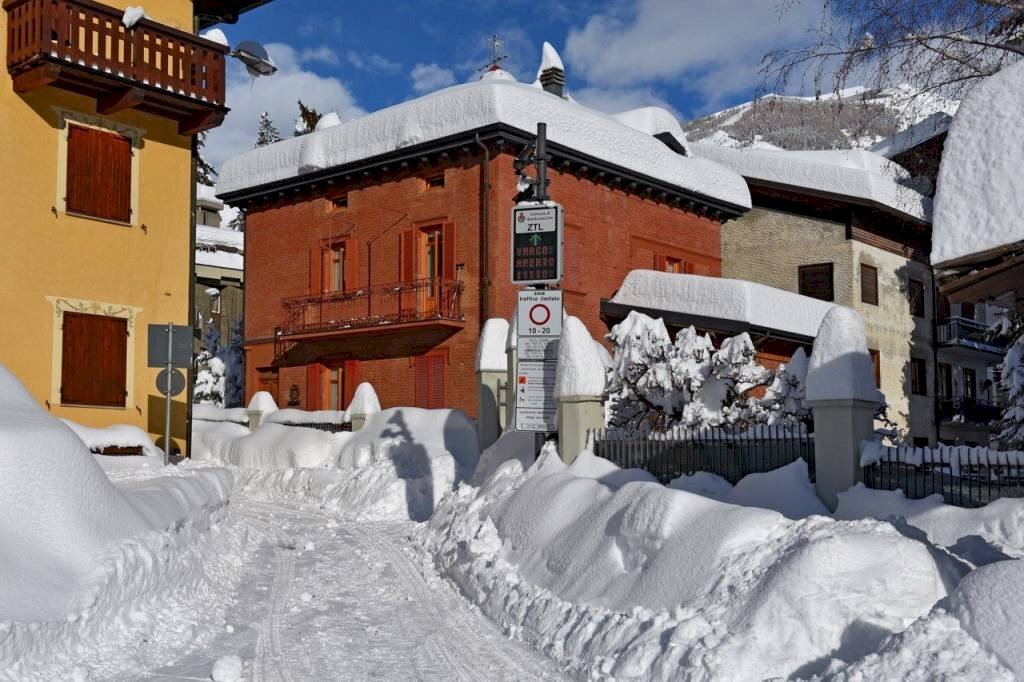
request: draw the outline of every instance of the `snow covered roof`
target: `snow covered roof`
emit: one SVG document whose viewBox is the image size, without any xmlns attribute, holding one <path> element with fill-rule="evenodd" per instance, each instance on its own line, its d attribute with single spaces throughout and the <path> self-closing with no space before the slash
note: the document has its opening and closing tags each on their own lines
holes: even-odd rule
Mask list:
<svg viewBox="0 0 1024 682">
<path fill-rule="evenodd" d="M 225 162 L 220 174 L 219 193 L 224 196 L 363 160 L 501 123 L 534 136 L 538 122 L 546 122 L 550 145 L 567 148 L 691 193 L 735 207 L 750 208 L 750 196 L 745 181 L 737 173 L 709 160 L 680 156 L 657 139 L 600 112 L 513 80 L 491 78 L 444 89 L 376 112 L 341 125 L 249 151 Z"/>
<path fill-rule="evenodd" d="M 196 225 L 196 238 L 195 261 L 197 265 L 242 271 L 244 267 L 244 233 L 239 231 L 203 225 Z"/>
<path fill-rule="evenodd" d="M 687 155 L 692 155 L 690 144 L 678 120 L 668 111 L 662 107 L 648 106 L 611 115 L 618 121 L 628 126 L 652 136 L 669 135 L 675 138 Z"/>
<path fill-rule="evenodd" d="M 244 232 L 204 225 L 196 225 L 196 239 L 197 245 L 233 249 L 240 251 L 244 251 Z"/>
<path fill-rule="evenodd" d="M 935 112 L 921 121 L 890 137 L 882 140 L 869 147 L 870 151 L 890 159 L 912 148 L 936 137 L 948 131 L 952 117 L 946 112 Z"/>
<path fill-rule="evenodd" d="M 932 200 L 921 193 L 897 183 L 897 179 L 909 179 L 909 173 L 900 166 L 877 154 L 864 150 L 778 151 L 751 149 L 733 149 L 710 144 L 691 144 L 694 155 L 715 161 L 731 168 L 746 178 L 822 192 L 870 203 L 917 220 L 931 221 Z"/>
<path fill-rule="evenodd" d="M 621 287 L 610 302 L 636 308 L 672 312 L 688 315 L 739 322 L 754 327 L 778 331 L 809 338 L 816 336 L 822 320 L 835 304 L 760 284 L 741 280 L 670 273 L 646 270 L 634 270 L 627 275 Z"/>
<path fill-rule="evenodd" d="M 938 264 L 1024 241 L 1024 137 L 1020 134 L 1024 126 L 1024 63 L 1017 63 L 981 81 L 968 92 L 952 122 L 945 144 L 937 182 L 932 251 L 932 262 Z"/>
</svg>

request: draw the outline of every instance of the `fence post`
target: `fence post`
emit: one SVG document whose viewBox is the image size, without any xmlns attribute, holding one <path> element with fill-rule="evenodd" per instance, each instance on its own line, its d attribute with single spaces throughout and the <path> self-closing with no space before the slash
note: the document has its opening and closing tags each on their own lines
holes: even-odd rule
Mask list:
<svg viewBox="0 0 1024 682">
<path fill-rule="evenodd" d="M 605 426 L 603 396 L 561 396 L 556 399 L 558 418 L 559 442 L 559 453 L 564 463 L 571 464 L 586 447 L 588 430 L 601 429 Z"/>
<path fill-rule="evenodd" d="M 831 512 L 838 506 L 838 493 L 845 491 L 863 480 L 860 462 L 862 442 L 872 440 L 874 436 L 874 416 L 878 407 L 877 402 L 857 399 L 811 400 L 805 404 L 814 412 L 815 484 L 818 496 Z"/>
<path fill-rule="evenodd" d="M 364 426 L 368 415 L 357 413 L 349 414 L 350 423 L 352 432 L 360 431 Z"/>
<path fill-rule="evenodd" d="M 497 440 L 506 422 L 506 415 L 501 413 L 501 409 L 499 397 L 499 382 L 507 380 L 507 371 L 478 370 L 477 375 L 477 417 L 476 422 L 479 442 L 481 450 L 486 449 Z"/>
<path fill-rule="evenodd" d="M 264 414 L 262 410 L 257 410 L 247 409 L 245 410 L 248 420 L 248 428 L 252 431 L 259 427 L 263 414 Z"/>
</svg>

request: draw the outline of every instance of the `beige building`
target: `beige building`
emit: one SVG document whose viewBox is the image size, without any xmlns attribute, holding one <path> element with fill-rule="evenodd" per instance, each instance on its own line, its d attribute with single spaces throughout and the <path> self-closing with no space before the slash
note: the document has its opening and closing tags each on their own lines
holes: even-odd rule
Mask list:
<svg viewBox="0 0 1024 682">
<path fill-rule="evenodd" d="M 894 182 L 887 161 L 869 152 L 784 152 L 722 149 L 696 145 L 697 153 L 734 168 L 749 180 L 754 210 L 722 226 L 723 276 L 753 281 L 851 307 L 861 315 L 875 366 L 877 383 L 889 402 L 889 417 L 917 443 L 936 441 L 936 368 L 933 332 L 935 314 L 934 289 L 926 250 L 930 229 L 927 221 L 928 199 Z"/>
</svg>

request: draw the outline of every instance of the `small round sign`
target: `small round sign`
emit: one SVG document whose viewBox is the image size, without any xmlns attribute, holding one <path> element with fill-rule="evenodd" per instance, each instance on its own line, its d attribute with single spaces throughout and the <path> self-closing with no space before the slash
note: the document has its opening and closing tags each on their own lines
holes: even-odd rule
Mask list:
<svg viewBox="0 0 1024 682">
<path fill-rule="evenodd" d="M 551 309 L 545 304 L 536 304 L 530 308 L 529 317 L 531 323 L 538 326 L 547 324 L 551 318 Z"/>
<path fill-rule="evenodd" d="M 186 381 L 185 375 L 178 369 L 173 369 L 170 378 L 170 396 L 178 396 L 185 389 Z M 167 395 L 167 369 L 159 371 L 156 382 L 157 390 L 163 395 Z"/>
</svg>

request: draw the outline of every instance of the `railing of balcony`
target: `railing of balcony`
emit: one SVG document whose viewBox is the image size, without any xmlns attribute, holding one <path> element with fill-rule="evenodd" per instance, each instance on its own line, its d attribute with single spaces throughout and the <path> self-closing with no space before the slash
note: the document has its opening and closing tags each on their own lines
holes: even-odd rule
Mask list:
<svg viewBox="0 0 1024 682">
<path fill-rule="evenodd" d="M 433 320 L 462 320 L 461 303 L 462 282 L 453 280 L 424 279 L 360 288 L 352 291 L 332 292 L 282 299 L 283 320 L 279 333 L 284 336 L 327 331 L 337 331 Z"/>
<path fill-rule="evenodd" d="M 991 336 L 988 326 L 967 318 L 953 317 L 942 321 L 938 326 L 938 342 L 943 345 L 959 345 L 997 353 L 1005 352 L 1007 343 Z"/>
<path fill-rule="evenodd" d="M 169 92 L 222 106 L 225 100 L 225 75 L 224 58 L 227 48 L 176 29 L 143 19 L 130 29 L 122 24 L 123 11 L 89 0 L 4 0 L 3 5 L 8 17 L 7 56 L 8 69 L 12 74 L 47 60 L 69 63 L 139 82 Z"/>
<path fill-rule="evenodd" d="M 985 400 L 961 396 L 940 398 L 939 409 L 940 419 L 945 422 L 953 422 L 979 424 L 988 424 L 1001 419 L 1002 408 L 998 405 Z"/>
</svg>

